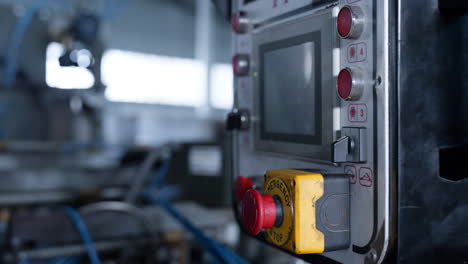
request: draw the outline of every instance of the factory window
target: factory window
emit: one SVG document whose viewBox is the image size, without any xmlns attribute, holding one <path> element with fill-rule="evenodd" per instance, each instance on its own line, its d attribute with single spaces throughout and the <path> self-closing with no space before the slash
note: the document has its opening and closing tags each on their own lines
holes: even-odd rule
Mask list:
<svg viewBox="0 0 468 264">
<path fill-rule="evenodd" d="M 173 57 L 162 56 L 119 50 L 109 50 L 103 55 L 102 64 L 102 82 L 107 86 L 106 91 L 106 96 L 110 101 L 165 104 L 189 106 L 202 106 L 205 102 L 205 86 L 204 76 L 206 76 L 203 64 L 196 60 Z"/>
<path fill-rule="evenodd" d="M 91 59 L 89 51 L 83 50 L 76 51 L 77 60 L 79 65 L 86 66 L 84 67 L 73 66 L 61 67 L 59 60 L 65 52 L 64 46 L 61 43 L 53 42 L 48 45 L 46 52 L 46 82 L 49 87 L 64 89 L 84 89 L 91 88 L 94 84 L 95 80 L 94 75 L 86 68 L 91 63 Z"/>
<path fill-rule="evenodd" d="M 223 109 L 228 109 L 232 108 L 233 102 L 233 79 L 232 66 L 229 64 L 214 64 L 211 68 L 211 87 L 210 102 L 213 107 Z"/>
</svg>

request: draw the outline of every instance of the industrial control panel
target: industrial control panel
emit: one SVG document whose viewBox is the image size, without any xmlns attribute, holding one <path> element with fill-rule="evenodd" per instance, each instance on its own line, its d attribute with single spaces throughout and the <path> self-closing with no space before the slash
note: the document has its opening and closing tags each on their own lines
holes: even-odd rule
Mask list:
<svg viewBox="0 0 468 264">
<path fill-rule="evenodd" d="M 384 259 L 390 243 L 389 190 L 389 171 L 388 92 L 386 88 L 388 75 L 388 23 L 385 23 L 388 1 L 364 0 L 319 1 L 313 0 L 236 0 L 233 5 L 232 25 L 234 40 L 233 69 L 235 77 L 235 109 L 229 114 L 227 122 L 234 135 L 234 189 L 239 220 L 248 233 L 270 244 L 307 260 L 320 258 L 329 261 L 352 263 L 378 263 Z"/>
</svg>

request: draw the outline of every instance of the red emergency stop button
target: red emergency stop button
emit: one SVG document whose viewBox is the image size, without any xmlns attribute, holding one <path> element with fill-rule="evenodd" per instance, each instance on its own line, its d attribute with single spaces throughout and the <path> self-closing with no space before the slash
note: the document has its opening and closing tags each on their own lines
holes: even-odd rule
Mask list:
<svg viewBox="0 0 468 264">
<path fill-rule="evenodd" d="M 264 228 L 270 228 L 274 226 L 277 219 L 277 217 L 282 217 L 277 215 L 277 206 L 274 198 L 270 195 L 261 195 L 256 189 L 251 189 L 246 192 L 242 201 L 242 220 L 244 227 L 249 234 L 256 235 Z"/>
<path fill-rule="evenodd" d="M 253 188 L 253 184 L 252 179 L 244 177 L 245 176 L 241 176 L 237 177 L 234 188 L 234 190 L 237 201 L 242 201 L 242 200 L 244 196 L 247 191 Z"/>
<path fill-rule="evenodd" d="M 362 95 L 363 91 L 363 75 L 360 69 L 354 68 L 353 69 L 349 68 L 344 68 L 339 72 L 337 79 L 337 92 L 341 99 L 345 100 L 350 101 L 358 100 Z"/>
<path fill-rule="evenodd" d="M 364 26 L 364 16 L 362 11 L 359 7 L 355 6 L 351 7 L 352 6 L 345 6 L 338 12 L 337 23 L 337 30 L 340 37 L 347 39 L 354 39 L 359 38 L 363 30 Z"/>
</svg>

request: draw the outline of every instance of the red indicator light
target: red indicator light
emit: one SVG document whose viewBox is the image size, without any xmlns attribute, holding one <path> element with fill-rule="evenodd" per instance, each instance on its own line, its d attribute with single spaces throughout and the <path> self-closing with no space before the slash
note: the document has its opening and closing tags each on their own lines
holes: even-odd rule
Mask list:
<svg viewBox="0 0 468 264">
<path fill-rule="evenodd" d="M 262 228 L 270 228 L 274 226 L 276 219 L 276 205 L 274 199 L 271 195 L 261 195 L 256 189 L 251 189 L 246 192 L 242 201 L 242 219 L 243 225 L 248 233 L 252 235 L 256 235 L 260 232 Z"/>
<path fill-rule="evenodd" d="M 248 25 L 248 20 L 246 16 L 241 14 L 242 13 L 236 13 L 231 15 L 231 24 L 233 31 L 239 34 L 245 33 L 247 31 Z"/>
<path fill-rule="evenodd" d="M 344 38 L 348 37 L 351 31 L 353 22 L 353 17 L 351 9 L 347 7 L 343 7 L 339 12 L 337 20 L 337 30 L 340 36 Z"/>
<path fill-rule="evenodd" d="M 236 76 L 237 75 L 239 74 L 239 57 L 240 56 L 236 55 L 235 56 L 234 55 L 232 59 L 233 71 Z"/>
<path fill-rule="evenodd" d="M 248 74 L 249 72 L 249 59 L 248 55 L 238 54 L 239 55 L 235 55 L 232 60 L 233 69 L 233 73 L 237 76 L 244 76 Z"/>
<path fill-rule="evenodd" d="M 337 23 L 337 31 L 340 37 L 347 39 L 354 39 L 359 38 L 363 30 L 364 26 L 364 13 L 359 7 L 355 6 L 345 6 L 338 12 Z"/>
<path fill-rule="evenodd" d="M 239 14 L 237 13 L 235 14 L 233 14 L 231 18 L 231 25 L 234 32 L 239 33 L 240 29 L 239 24 Z"/>
<path fill-rule="evenodd" d="M 358 68 L 343 68 L 339 73 L 337 79 L 337 92 L 340 97 L 344 100 L 350 101 L 354 101 L 360 99 L 363 93 L 364 89 L 364 75 L 362 71 Z"/>
<path fill-rule="evenodd" d="M 351 73 L 349 69 L 344 69 L 340 71 L 340 72 L 337 79 L 337 88 L 338 94 L 341 98 L 345 100 L 350 100 L 351 98 L 350 97 L 352 89 L 353 84 L 352 83 L 352 77 Z"/>
</svg>

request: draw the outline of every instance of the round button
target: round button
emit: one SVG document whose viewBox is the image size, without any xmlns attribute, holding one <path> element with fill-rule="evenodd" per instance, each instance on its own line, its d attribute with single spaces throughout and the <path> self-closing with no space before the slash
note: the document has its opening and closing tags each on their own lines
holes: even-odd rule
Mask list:
<svg viewBox="0 0 468 264">
<path fill-rule="evenodd" d="M 348 69 L 344 69 L 342 70 L 341 70 L 338 76 L 337 83 L 337 87 L 338 93 L 341 98 L 346 100 L 350 96 L 352 87 L 352 78 L 351 73 Z"/>
<path fill-rule="evenodd" d="M 239 130 L 245 131 L 249 129 L 250 125 L 250 112 L 246 109 L 240 109 L 234 108 L 232 112 L 229 113 L 226 122 L 226 128 L 228 131 Z"/>
<path fill-rule="evenodd" d="M 237 201 L 242 201 L 242 200 L 244 196 L 247 191 L 253 188 L 253 184 L 252 179 L 244 177 L 245 176 L 241 176 L 237 177 L 234 188 L 234 190 Z"/>
<path fill-rule="evenodd" d="M 337 82 L 337 92 L 340 97 L 344 100 L 350 101 L 357 100 L 362 96 L 363 88 L 361 71 L 357 69 L 346 68 L 342 69 L 338 75 Z"/>
<path fill-rule="evenodd" d="M 349 6 L 345 6 L 338 12 L 337 23 L 337 30 L 340 37 L 347 39 L 354 39 L 358 38 L 361 34 L 363 30 L 364 24 L 363 14 L 362 10 L 358 7 L 354 6 L 353 7 Z"/>
<path fill-rule="evenodd" d="M 238 54 L 234 56 L 232 60 L 233 67 L 233 71 L 236 76 L 244 76 L 248 74 L 249 72 L 250 67 L 249 64 L 249 56 L 244 54 Z"/>
<path fill-rule="evenodd" d="M 242 34 L 247 32 L 248 24 L 248 20 L 245 16 L 240 13 L 236 13 L 231 15 L 231 24 L 233 31 L 239 34 Z"/>
<path fill-rule="evenodd" d="M 261 195 L 256 189 L 251 189 L 246 192 L 242 201 L 242 219 L 243 225 L 247 232 L 252 235 L 256 235 L 260 232 L 262 228 L 269 228 L 274 227 L 277 215 L 276 206 L 274 199 L 271 195 Z"/>
</svg>

